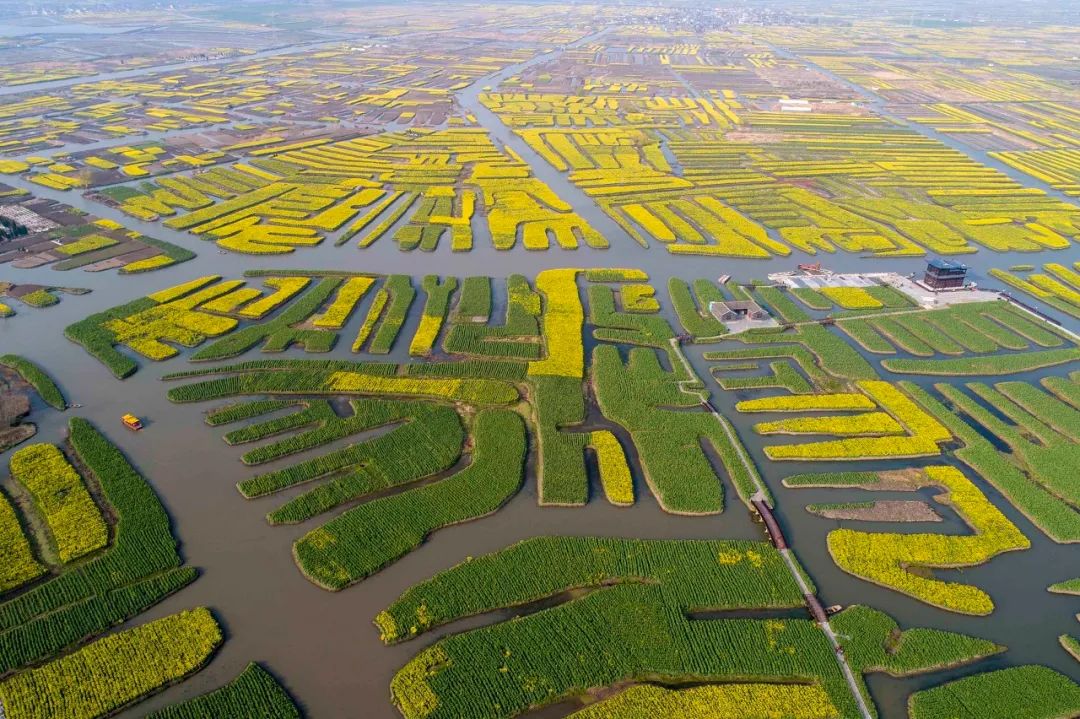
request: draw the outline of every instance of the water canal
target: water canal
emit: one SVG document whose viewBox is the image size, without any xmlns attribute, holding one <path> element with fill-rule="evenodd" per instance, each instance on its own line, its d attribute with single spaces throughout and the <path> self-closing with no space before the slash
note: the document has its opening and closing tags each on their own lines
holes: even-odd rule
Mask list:
<svg viewBox="0 0 1080 719">
<path fill-rule="evenodd" d="M 561 173 L 548 166 L 478 101 L 483 86 L 520 71 L 525 63 L 481 80 L 460 94 L 460 102 L 502 143 L 514 149 L 574 209 L 610 239 L 610 250 L 495 251 L 481 235 L 470 253 L 452 254 L 445 243 L 433 256 L 402 253 L 387 239 L 361 252 L 352 245 L 335 248 L 331 242 L 281 258 L 220 254 L 215 246 L 156 224 L 145 223 L 78 197 L 9 178 L 4 181 L 123 223 L 132 229 L 196 250 L 197 259 L 161 271 L 129 277 L 47 269 L 16 270 L 0 265 L 0 280 L 88 287 L 92 292 L 0 323 L 0 352 L 15 352 L 39 363 L 61 384 L 70 401 L 83 406 L 65 413 L 35 412 L 40 432 L 33 441 L 60 442 L 68 416 L 87 417 L 116 442 L 153 484 L 171 514 L 187 563 L 202 571 L 197 582 L 140 617 L 139 622 L 203 604 L 212 607 L 228 633 L 222 651 L 205 671 L 120 716 L 136 718 L 155 708 L 216 688 L 237 675 L 249 661 L 266 662 L 313 717 L 397 718 L 388 696 L 389 679 L 417 650 L 446 634 L 489 619 L 468 620 L 390 649 L 382 646 L 371 620 L 407 587 L 469 557 L 500 549 L 520 539 L 545 534 L 634 536 L 644 538 L 762 538 L 729 484 L 725 513 L 714 517 L 675 517 L 661 512 L 636 471 L 637 505 L 616 509 L 597 499 L 584 508 L 537 508 L 535 476 L 505 508 L 486 519 L 442 530 L 416 551 L 362 583 L 334 595 L 304 580 L 292 561 L 291 542 L 326 518 L 298 526 L 270 527 L 263 516 L 283 498 L 244 501 L 233 485 L 267 468 L 248 468 L 202 419 L 206 404 L 175 405 L 167 401 L 161 375 L 186 368 L 183 358 L 156 365 L 148 362 L 121 384 L 104 367 L 63 336 L 63 328 L 85 316 L 205 274 L 239 277 L 245 269 L 333 269 L 388 273 L 504 276 L 557 267 L 639 267 L 646 270 L 663 298 L 669 276 L 714 278 L 727 273 L 742 281 L 794 267 L 802 256 L 764 261 L 678 257 L 639 246 Z M 890 613 L 904 627 L 925 626 L 966 632 L 1007 645 L 1009 652 L 973 667 L 903 681 L 873 674 L 868 682 L 884 719 L 904 719 L 907 694 L 953 676 L 1024 662 L 1046 664 L 1080 681 L 1080 666 L 1057 647 L 1057 635 L 1076 630 L 1077 602 L 1045 592 L 1045 586 L 1078 573 L 1068 547 L 1054 544 L 985 482 L 976 483 L 1031 540 L 1032 550 L 1003 555 L 984 566 L 963 571 L 961 577 L 989 591 L 999 608 L 991 618 L 949 614 L 842 573 L 827 554 L 824 537 L 833 527 L 855 524 L 821 519 L 803 510 L 810 502 L 861 500 L 861 490 L 788 490 L 779 484 L 787 474 L 844 467 L 767 462 L 750 418 L 733 411 L 743 393 L 720 391 L 701 353 L 717 347 L 690 346 L 686 356 L 712 393 L 713 404 L 733 423 L 777 501 L 779 519 L 826 605 L 865 603 Z M 921 271 L 922 258 L 871 260 L 849 255 L 818 257 L 833 270 Z M 982 251 L 964 258 L 979 285 L 996 286 L 985 271 L 1031 258 Z M 129 411 L 146 418 L 147 429 L 136 435 L 123 430 L 118 417 Z M 340 335 L 354 337 L 372 299 L 368 295 Z M 934 529 L 959 534 L 967 529 L 953 514 Z M 411 337 L 423 306 L 417 302 L 400 336 Z M 1074 249 L 1054 254 L 1054 262 L 1080 261 L 1080 252 Z M 349 360 L 349 341 L 341 341 L 329 356 Z M 407 361 L 406 343 L 400 342 L 387 360 Z M 558 706 L 536 714 L 545 717 L 565 716 L 570 706 Z M 887 525 L 890 531 L 918 531 L 918 526 Z M 865 355 L 878 368 L 880 358 Z"/>
</svg>

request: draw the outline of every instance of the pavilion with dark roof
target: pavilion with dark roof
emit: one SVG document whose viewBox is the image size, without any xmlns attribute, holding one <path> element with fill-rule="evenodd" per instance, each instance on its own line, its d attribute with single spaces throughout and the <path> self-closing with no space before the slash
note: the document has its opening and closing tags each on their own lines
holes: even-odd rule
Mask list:
<svg viewBox="0 0 1080 719">
<path fill-rule="evenodd" d="M 961 288 L 965 285 L 966 274 L 968 270 L 967 265 L 951 260 L 936 258 L 929 261 L 924 275 L 923 282 L 926 286 L 936 290 L 945 289 Z"/>
</svg>

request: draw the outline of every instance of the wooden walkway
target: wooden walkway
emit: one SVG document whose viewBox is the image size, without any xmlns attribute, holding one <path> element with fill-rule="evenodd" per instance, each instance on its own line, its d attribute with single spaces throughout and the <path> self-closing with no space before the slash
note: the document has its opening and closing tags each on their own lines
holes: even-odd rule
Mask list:
<svg viewBox="0 0 1080 719">
<path fill-rule="evenodd" d="M 776 519 L 771 509 L 765 501 L 763 497 L 755 496 L 751 501 L 752 505 L 764 522 L 770 540 L 778 550 L 784 550 L 788 548 L 788 544 L 780 526 Z"/>
</svg>

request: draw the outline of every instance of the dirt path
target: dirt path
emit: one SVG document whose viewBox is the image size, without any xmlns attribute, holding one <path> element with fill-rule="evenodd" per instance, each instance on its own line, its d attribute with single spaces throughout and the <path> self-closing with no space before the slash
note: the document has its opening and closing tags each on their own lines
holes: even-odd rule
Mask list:
<svg viewBox="0 0 1080 719">
<path fill-rule="evenodd" d="M 687 385 L 698 381 L 692 368 L 680 349 L 678 337 L 670 340 L 671 348 L 682 364 L 690 379 L 678 382 L 678 387 L 683 393 L 697 397 L 707 407 L 724 431 L 729 441 L 735 449 L 740 461 L 758 490 L 752 497 L 743 499 L 768 501 L 771 496 L 759 474 L 756 467 L 749 457 L 728 420 L 709 403 L 707 390 L 688 387 Z M 834 649 L 834 655 L 855 700 L 863 719 L 873 719 L 873 715 L 868 707 L 859 683 L 840 648 L 839 640 L 830 623 L 826 620 L 818 624 Z M 817 594 L 807 583 L 805 571 L 798 562 L 793 550 L 788 549 L 779 550 L 788 569 L 804 596 Z"/>
</svg>

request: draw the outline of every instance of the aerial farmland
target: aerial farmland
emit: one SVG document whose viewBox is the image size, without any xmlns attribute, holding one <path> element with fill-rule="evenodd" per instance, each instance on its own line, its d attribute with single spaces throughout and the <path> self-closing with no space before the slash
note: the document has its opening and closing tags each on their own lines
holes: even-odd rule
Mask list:
<svg viewBox="0 0 1080 719">
<path fill-rule="evenodd" d="M 0 597 L 0 719 L 1075 719 L 1080 716 L 1080 491 L 1080 12 L 1071 2 L 737 2 L 457 3 L 443 1 L 0 0 Z"/>
</svg>

